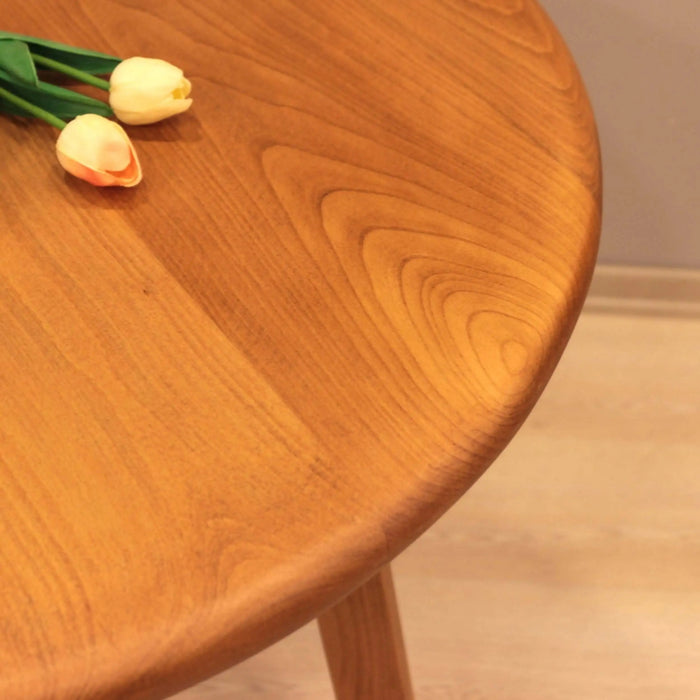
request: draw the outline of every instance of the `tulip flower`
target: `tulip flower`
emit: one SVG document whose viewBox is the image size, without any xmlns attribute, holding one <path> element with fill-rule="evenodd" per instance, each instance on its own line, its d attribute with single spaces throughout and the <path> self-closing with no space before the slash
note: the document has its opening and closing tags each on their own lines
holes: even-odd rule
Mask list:
<svg viewBox="0 0 700 700">
<path fill-rule="evenodd" d="M 106 118 L 114 115 L 127 124 L 149 124 L 186 111 L 191 105 L 191 83 L 185 78 L 182 70 L 163 60 L 136 56 L 122 61 L 116 57 L 39 38 L 0 31 L 0 111 L 22 116 L 39 118 L 61 131 L 56 144 L 56 151 L 59 162 L 66 171 L 94 185 L 133 187 L 142 180 L 141 167 L 133 145 L 120 125 Z M 73 79 L 109 92 L 109 104 L 73 90 L 37 79 L 37 67 L 61 73 Z M 112 70 L 110 82 L 100 76 Z"/>
<path fill-rule="evenodd" d="M 193 102 L 188 96 L 191 90 L 191 83 L 185 78 L 182 70 L 164 60 L 151 58 L 133 57 L 120 62 L 110 76 L 109 103 L 118 119 L 124 123 L 133 125 L 149 124 L 186 111 Z"/>
<path fill-rule="evenodd" d="M 59 161 L 65 170 L 75 176 L 97 186 L 116 186 L 131 187 L 136 185 L 142 180 L 142 171 L 136 152 L 127 135 L 120 125 L 96 114 L 84 114 L 76 117 L 63 128 L 56 143 L 56 150 Z"/>
</svg>

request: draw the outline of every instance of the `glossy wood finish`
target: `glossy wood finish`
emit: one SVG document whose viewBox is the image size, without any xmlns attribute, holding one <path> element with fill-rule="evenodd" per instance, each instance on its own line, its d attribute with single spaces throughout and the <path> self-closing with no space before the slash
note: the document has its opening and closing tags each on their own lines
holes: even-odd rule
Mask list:
<svg viewBox="0 0 700 700">
<path fill-rule="evenodd" d="M 598 267 L 581 318 L 551 382 L 513 442 L 464 498 L 392 563 L 416 696 L 421 699 L 596 700 L 680 700 L 700 698 L 700 559 L 696 534 L 700 520 L 700 480 L 698 476 L 700 393 L 697 350 L 700 346 L 700 270 L 623 272 Z M 225 673 L 178 695 L 176 700 L 300 700 L 328 700 L 332 693 L 315 624 L 310 625 Z M 690 292 L 695 290 L 695 313 L 690 315 Z"/>
<path fill-rule="evenodd" d="M 551 23 L 530 0 L 382 0 L 270 2 L 101 0 L 76 5 L 5 0 L 4 28 L 117 53 L 156 55 L 182 65 L 195 86 L 193 112 L 165 124 L 131 129 L 146 174 L 135 191 L 96 190 L 63 174 L 52 155 L 55 135 L 49 127 L 1 118 L 4 155 L 0 247 L 0 697 L 7 699 L 160 698 L 258 651 L 338 601 L 425 530 L 473 483 L 513 435 L 538 397 L 560 356 L 582 303 L 596 251 L 600 209 L 598 148 L 591 112 L 573 62 Z"/>
<path fill-rule="evenodd" d="M 320 615 L 318 621 L 324 648 L 337 700 L 413 700 L 413 696 L 407 658 L 401 629 L 400 618 L 390 567 L 386 565 L 368 581 L 332 608 Z"/>
</svg>

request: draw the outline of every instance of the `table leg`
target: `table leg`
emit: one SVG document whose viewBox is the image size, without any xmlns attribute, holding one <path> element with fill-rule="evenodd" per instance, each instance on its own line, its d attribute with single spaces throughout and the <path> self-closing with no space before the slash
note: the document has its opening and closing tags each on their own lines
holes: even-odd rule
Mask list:
<svg viewBox="0 0 700 700">
<path fill-rule="evenodd" d="M 337 700 L 412 700 L 413 696 L 395 593 L 390 569 L 387 564 L 379 573 L 350 595 L 318 618 L 324 648 Z"/>
</svg>

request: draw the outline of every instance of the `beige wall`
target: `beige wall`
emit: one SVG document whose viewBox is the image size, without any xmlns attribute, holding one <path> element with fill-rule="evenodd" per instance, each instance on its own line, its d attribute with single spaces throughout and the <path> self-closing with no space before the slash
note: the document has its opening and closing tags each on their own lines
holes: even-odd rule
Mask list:
<svg viewBox="0 0 700 700">
<path fill-rule="evenodd" d="M 539 0 L 561 31 L 577 61 L 593 103 L 600 131 L 604 172 L 604 217 L 600 259 L 607 263 L 700 267 L 700 0 Z"/>
</svg>

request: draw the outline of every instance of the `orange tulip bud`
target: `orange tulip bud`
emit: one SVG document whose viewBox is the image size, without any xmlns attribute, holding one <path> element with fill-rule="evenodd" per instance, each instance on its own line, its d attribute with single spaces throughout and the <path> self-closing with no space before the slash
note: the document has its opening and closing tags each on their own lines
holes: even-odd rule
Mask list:
<svg viewBox="0 0 700 700">
<path fill-rule="evenodd" d="M 77 177 L 97 186 L 118 186 L 131 187 L 136 185 L 142 180 L 142 171 L 136 152 L 129 138 L 120 125 L 96 114 L 85 114 L 76 117 L 63 128 L 56 143 L 56 149 L 59 162 L 66 171 Z"/>
</svg>

